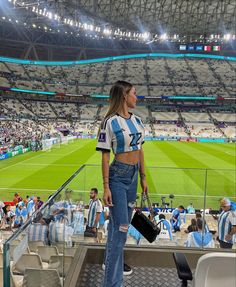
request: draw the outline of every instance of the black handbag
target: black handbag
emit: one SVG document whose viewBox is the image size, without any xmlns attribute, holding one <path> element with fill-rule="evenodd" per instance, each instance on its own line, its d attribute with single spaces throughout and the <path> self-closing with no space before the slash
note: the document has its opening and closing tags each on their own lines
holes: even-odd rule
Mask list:
<svg viewBox="0 0 236 287">
<path fill-rule="evenodd" d="M 150 214 L 154 219 L 154 212 L 149 199 L 148 195 L 143 193 L 142 195 L 141 204 L 141 209 L 137 210 L 134 215 L 132 219 L 131 223 L 143 236 L 146 239 L 151 243 L 153 242 L 160 233 L 160 228 L 146 216 L 142 213 L 143 205 L 145 200 L 147 200 L 150 213 Z"/>
</svg>

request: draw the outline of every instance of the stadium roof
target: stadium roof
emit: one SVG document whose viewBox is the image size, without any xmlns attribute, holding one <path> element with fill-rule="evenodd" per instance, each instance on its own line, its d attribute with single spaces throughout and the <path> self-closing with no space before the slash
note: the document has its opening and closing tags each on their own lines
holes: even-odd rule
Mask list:
<svg viewBox="0 0 236 287">
<path fill-rule="evenodd" d="M 109 27 L 118 27 L 124 29 L 129 29 L 133 31 L 148 31 L 153 34 L 158 33 L 166 33 L 191 35 L 214 34 L 229 32 L 235 33 L 236 27 L 236 1 L 234 0 L 175 0 L 82 0 L 42 0 L 38 1 L 32 0 L 7 0 L 15 3 L 14 11 L 18 17 L 23 17 L 29 21 L 45 22 L 45 17 L 32 12 L 33 5 L 43 10 L 44 8 L 51 12 L 56 14 L 62 18 L 69 18 L 73 20 L 84 21 L 88 21 L 92 24 L 103 25 Z"/>
<path fill-rule="evenodd" d="M 27 38 L 28 32 L 33 33 L 31 45 L 35 41 L 34 36 L 41 39 L 43 43 L 47 42 L 53 32 L 64 33 L 64 37 L 69 35 L 72 37 L 88 36 L 93 39 L 101 37 L 122 40 L 127 40 L 132 39 L 143 41 L 142 45 L 154 41 L 161 41 L 167 39 L 174 41 L 185 41 L 189 42 L 193 41 L 210 39 L 213 41 L 218 40 L 224 36 L 235 40 L 236 22 L 236 0 L 121 0 L 10 0 L 1 0 L 0 9 L 0 38 L 9 37 L 9 25 L 12 25 L 17 33 L 13 37 L 16 41 L 19 35 L 24 42 L 23 37 Z M 8 32 L 2 33 L 3 25 L 4 22 Z M 39 34 L 47 32 L 47 41 L 42 40 L 45 36 Z M 126 44 L 118 48 L 128 49 Z M 96 32 L 100 32 L 97 37 Z"/>
</svg>

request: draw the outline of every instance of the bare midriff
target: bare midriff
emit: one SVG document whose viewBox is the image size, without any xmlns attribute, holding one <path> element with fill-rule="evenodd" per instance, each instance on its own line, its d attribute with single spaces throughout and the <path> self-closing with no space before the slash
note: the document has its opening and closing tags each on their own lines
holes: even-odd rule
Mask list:
<svg viewBox="0 0 236 287">
<path fill-rule="evenodd" d="M 135 150 L 137 151 L 133 151 L 122 153 L 116 154 L 115 157 L 116 160 L 122 162 L 126 164 L 131 164 L 133 165 L 138 163 L 140 158 L 140 150 Z"/>
</svg>

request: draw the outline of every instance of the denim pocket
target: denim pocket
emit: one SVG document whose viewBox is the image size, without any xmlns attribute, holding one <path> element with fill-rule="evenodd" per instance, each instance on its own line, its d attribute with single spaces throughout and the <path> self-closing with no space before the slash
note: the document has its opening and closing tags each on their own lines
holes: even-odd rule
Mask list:
<svg viewBox="0 0 236 287">
<path fill-rule="evenodd" d="M 109 171 L 110 176 L 112 177 L 116 175 L 121 176 L 127 175 L 128 171 L 129 171 L 129 167 L 125 166 L 123 166 L 111 165 Z"/>
</svg>

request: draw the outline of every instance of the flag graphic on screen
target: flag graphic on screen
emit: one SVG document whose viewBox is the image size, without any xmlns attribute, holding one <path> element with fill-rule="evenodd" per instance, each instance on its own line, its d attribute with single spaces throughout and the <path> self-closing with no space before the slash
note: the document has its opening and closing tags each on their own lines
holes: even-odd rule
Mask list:
<svg viewBox="0 0 236 287">
<path fill-rule="evenodd" d="M 204 46 L 204 51 L 208 51 L 206 52 L 211 51 L 211 46 Z"/>
<path fill-rule="evenodd" d="M 187 46 L 185 45 L 179 45 L 179 50 L 181 50 L 182 51 L 187 49 Z"/>
<path fill-rule="evenodd" d="M 213 51 L 220 51 L 221 50 L 221 46 L 213 46 Z"/>
<path fill-rule="evenodd" d="M 196 45 L 196 51 L 203 51 L 203 45 L 198 45 L 200 44 Z"/>
</svg>

